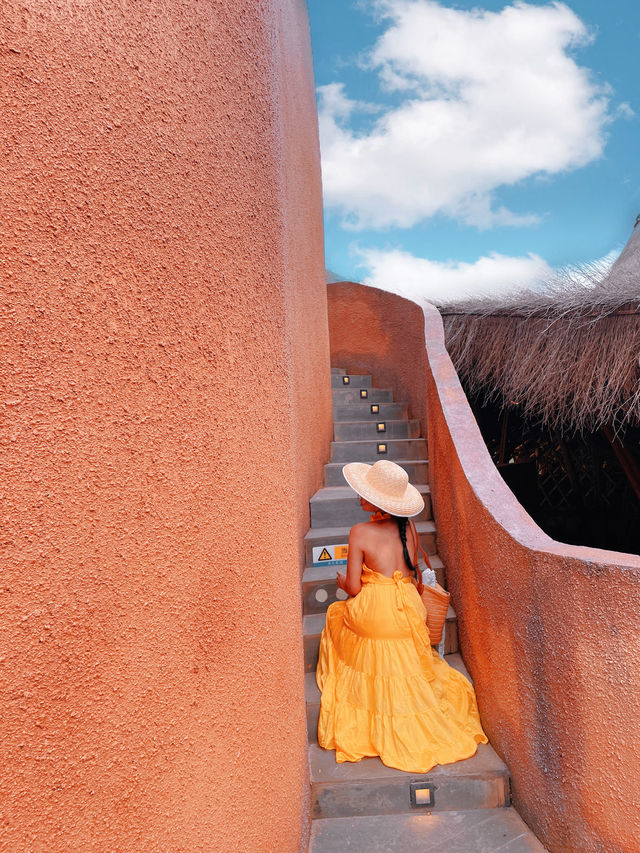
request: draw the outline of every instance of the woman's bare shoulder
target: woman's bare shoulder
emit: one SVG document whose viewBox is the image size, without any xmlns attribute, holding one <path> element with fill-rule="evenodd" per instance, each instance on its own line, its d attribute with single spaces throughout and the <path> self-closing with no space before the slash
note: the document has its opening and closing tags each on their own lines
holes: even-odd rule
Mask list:
<svg viewBox="0 0 640 853">
<path fill-rule="evenodd" d="M 352 526 L 350 531 L 349 538 L 352 541 L 356 542 L 362 540 L 366 538 L 372 526 L 367 522 L 362 522 Z"/>
<path fill-rule="evenodd" d="M 390 525 L 385 521 L 374 524 L 367 522 L 358 523 L 351 528 L 349 538 L 350 542 L 355 543 L 374 542 L 379 543 L 390 537 L 394 539 L 397 535 L 397 529 L 394 524 Z"/>
</svg>

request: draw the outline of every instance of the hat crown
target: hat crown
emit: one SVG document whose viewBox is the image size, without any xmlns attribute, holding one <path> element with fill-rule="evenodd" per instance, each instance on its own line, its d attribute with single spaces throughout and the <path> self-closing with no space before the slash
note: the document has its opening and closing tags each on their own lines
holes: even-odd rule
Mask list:
<svg viewBox="0 0 640 853">
<path fill-rule="evenodd" d="M 407 472 L 396 464 L 388 460 L 380 460 L 372 465 L 365 478 L 366 482 L 374 489 L 384 492 L 393 498 L 402 498 L 405 494 L 407 490 L 409 479 Z"/>
<path fill-rule="evenodd" d="M 389 460 L 378 460 L 374 465 L 358 462 L 347 463 L 343 468 L 343 475 L 352 488 L 369 503 L 392 515 L 400 517 L 411 517 L 418 514 L 424 507 L 424 500 L 416 487 L 410 484 L 407 472 L 397 464 Z"/>
</svg>

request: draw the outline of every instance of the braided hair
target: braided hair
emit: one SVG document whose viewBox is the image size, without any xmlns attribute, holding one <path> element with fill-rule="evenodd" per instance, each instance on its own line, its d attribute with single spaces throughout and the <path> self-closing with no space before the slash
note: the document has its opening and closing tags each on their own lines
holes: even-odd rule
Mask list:
<svg viewBox="0 0 640 853">
<path fill-rule="evenodd" d="M 413 572 L 417 580 L 421 581 L 418 573 L 418 567 L 412 563 L 407 544 L 407 532 L 406 534 L 408 519 L 405 517 L 392 516 L 390 517 L 396 522 L 403 547 L 403 552 L 405 563 L 409 569 Z"/>
</svg>

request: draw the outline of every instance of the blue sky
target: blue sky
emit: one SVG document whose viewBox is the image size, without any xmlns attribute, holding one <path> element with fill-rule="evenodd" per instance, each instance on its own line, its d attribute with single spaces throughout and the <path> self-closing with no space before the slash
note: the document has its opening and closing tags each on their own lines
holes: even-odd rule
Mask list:
<svg viewBox="0 0 640 853">
<path fill-rule="evenodd" d="M 638 78 L 640 47 L 640 4 L 629 0 L 570 0 L 566 3 L 440 2 L 420 0 L 308 0 L 321 129 L 327 266 L 343 276 L 417 297 L 452 298 L 469 293 L 504 291 L 547 279 L 555 268 L 612 258 L 628 238 L 640 208 L 640 102 Z"/>
</svg>

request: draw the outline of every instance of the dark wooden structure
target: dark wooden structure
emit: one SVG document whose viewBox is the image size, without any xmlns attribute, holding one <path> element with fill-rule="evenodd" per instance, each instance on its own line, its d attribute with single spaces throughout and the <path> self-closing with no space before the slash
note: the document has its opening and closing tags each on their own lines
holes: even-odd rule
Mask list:
<svg viewBox="0 0 640 853">
<path fill-rule="evenodd" d="M 495 463 L 518 498 L 543 529 L 556 539 L 573 543 L 640 553 L 640 227 L 636 227 L 624 251 L 610 269 L 567 270 L 540 292 L 521 292 L 506 300 L 486 299 L 440 306 L 448 348 Z"/>
</svg>

